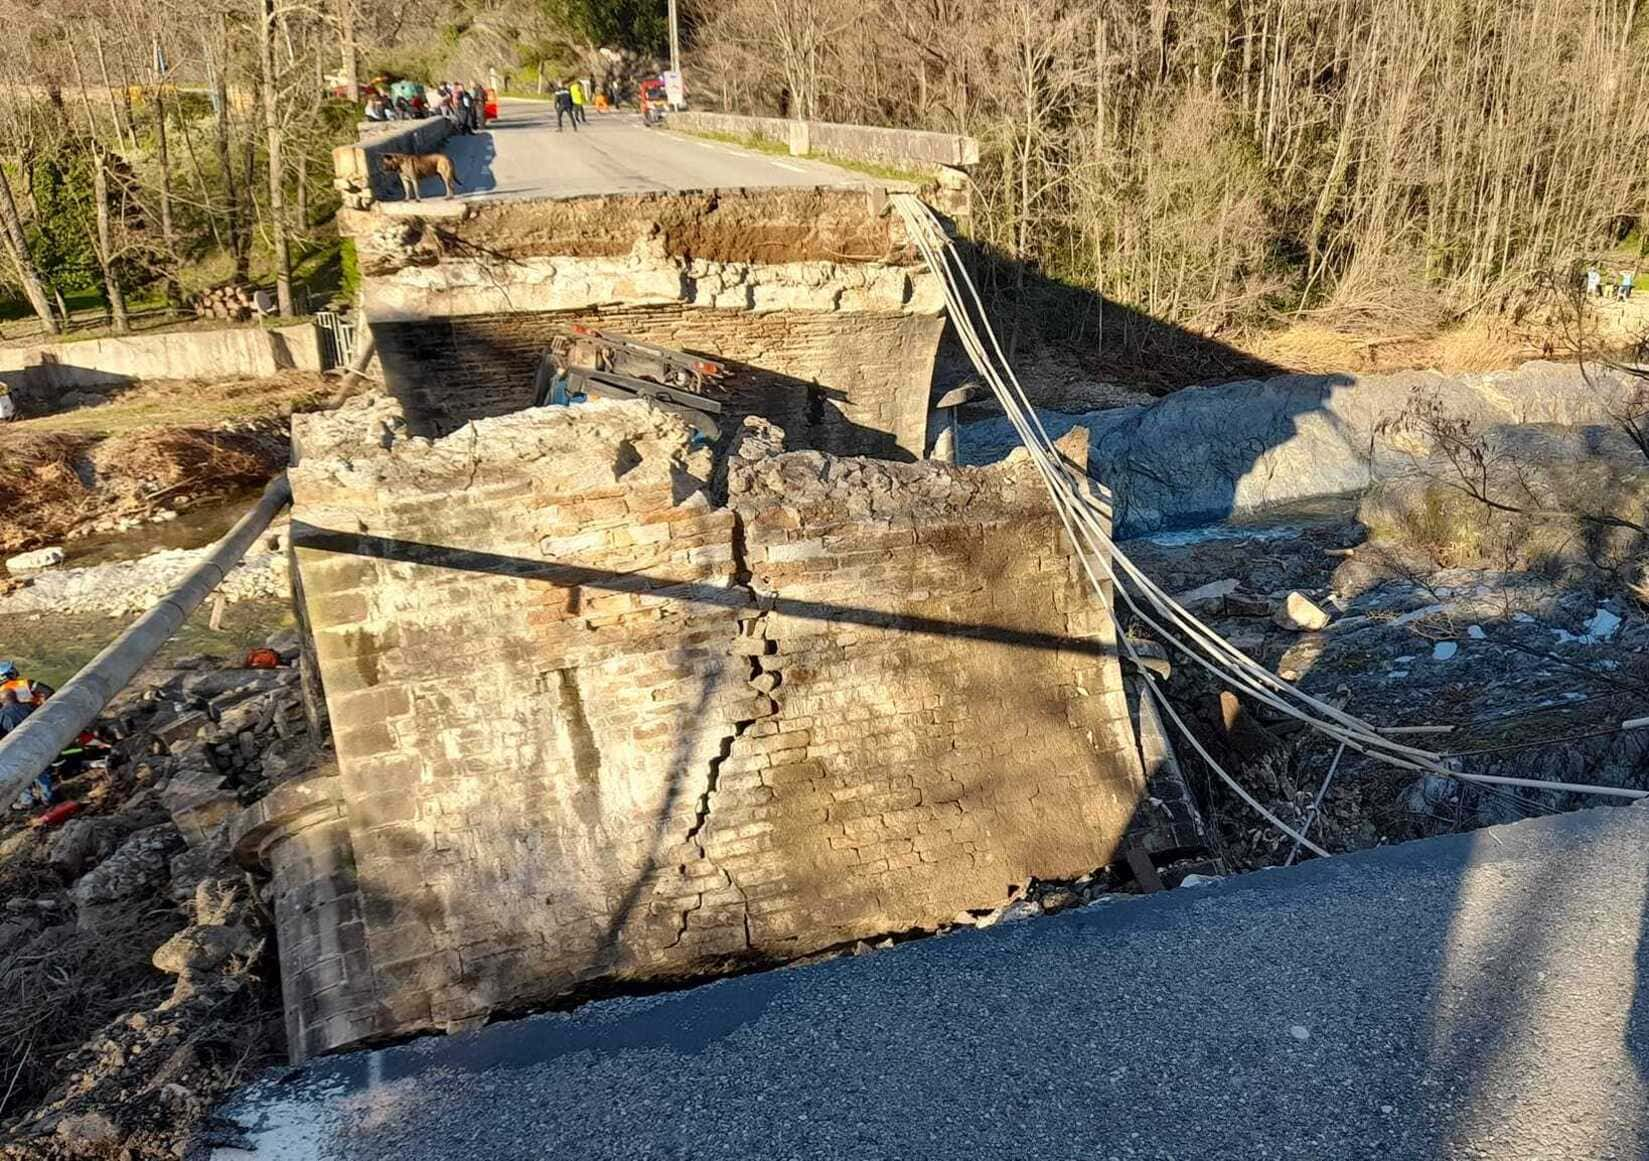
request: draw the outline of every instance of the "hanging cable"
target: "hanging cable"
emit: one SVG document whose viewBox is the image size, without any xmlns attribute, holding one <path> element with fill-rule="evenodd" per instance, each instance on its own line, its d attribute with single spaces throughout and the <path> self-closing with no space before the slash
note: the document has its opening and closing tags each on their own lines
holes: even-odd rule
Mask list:
<svg viewBox="0 0 1649 1161">
<path fill-rule="evenodd" d="M 1398 742 L 1368 723 L 1303 692 L 1240 651 L 1181 606 L 1120 551 L 1109 536 L 1110 513 L 1094 495 L 1088 480 L 1063 459 L 1001 348 L 987 317 L 977 287 L 933 212 L 912 194 L 896 194 L 893 200 L 913 244 L 940 281 L 952 324 L 971 361 L 992 391 L 1048 489 L 1056 513 L 1089 582 L 1116 622 L 1117 636 L 1131 660 L 1139 662 L 1101 577 L 1142 624 L 1204 669 L 1259 702 L 1377 760 L 1402 769 L 1484 784 L 1604 795 L 1636 799 L 1649 797 L 1649 791 L 1466 773 L 1454 768 L 1439 753 Z M 1148 685 L 1160 706 L 1220 778 L 1269 822 L 1316 854 L 1326 853 L 1264 809 L 1206 751 L 1154 686 Z"/>
</svg>

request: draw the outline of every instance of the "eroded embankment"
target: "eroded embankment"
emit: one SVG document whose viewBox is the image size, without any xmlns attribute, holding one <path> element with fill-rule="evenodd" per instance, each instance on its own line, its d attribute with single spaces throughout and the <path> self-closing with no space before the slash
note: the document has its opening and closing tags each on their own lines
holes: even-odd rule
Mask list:
<svg viewBox="0 0 1649 1161">
<path fill-rule="evenodd" d="M 0 427 L 0 448 L 14 484 L 0 510 L 0 553 L 10 554 L 91 535 L 123 532 L 259 486 L 285 467 L 289 457 L 288 419 L 294 411 L 312 408 L 327 398 L 333 388 L 318 375 L 296 372 L 265 380 L 234 380 L 217 383 L 187 381 L 134 384 L 108 396 L 70 394 L 67 408 Z"/>
</svg>

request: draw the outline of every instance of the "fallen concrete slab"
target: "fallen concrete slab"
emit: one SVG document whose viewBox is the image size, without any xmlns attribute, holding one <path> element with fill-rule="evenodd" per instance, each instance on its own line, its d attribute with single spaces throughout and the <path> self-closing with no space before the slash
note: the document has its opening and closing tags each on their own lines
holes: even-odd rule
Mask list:
<svg viewBox="0 0 1649 1161">
<path fill-rule="evenodd" d="M 609 1001 L 453 1037 L 334 1058 L 254 1083 L 226 1110 L 257 1152 L 219 1148 L 216 1158 L 704 1158 L 1373 1158 L 1640 1158 L 1649 1150 L 1649 956 L 1641 939 L 1649 861 L 1649 808 L 1606 808 L 1379 850 L 922 942 L 859 958 L 738 978 L 678 994 Z"/>
</svg>

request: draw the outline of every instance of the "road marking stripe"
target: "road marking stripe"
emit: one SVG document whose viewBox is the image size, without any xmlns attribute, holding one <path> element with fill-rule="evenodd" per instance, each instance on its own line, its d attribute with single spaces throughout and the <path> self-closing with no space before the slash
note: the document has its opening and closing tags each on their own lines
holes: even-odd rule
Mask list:
<svg viewBox="0 0 1649 1161">
<path fill-rule="evenodd" d="M 783 169 L 798 173 L 804 173 L 807 171 L 802 167 L 775 160 L 771 164 Z"/>
</svg>

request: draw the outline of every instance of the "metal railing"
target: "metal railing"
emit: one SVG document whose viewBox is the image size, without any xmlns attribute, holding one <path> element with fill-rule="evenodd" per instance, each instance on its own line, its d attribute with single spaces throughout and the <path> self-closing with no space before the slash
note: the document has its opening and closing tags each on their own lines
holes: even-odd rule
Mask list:
<svg viewBox="0 0 1649 1161">
<path fill-rule="evenodd" d="M 333 311 L 319 311 L 314 314 L 314 323 L 319 333 L 321 344 L 322 370 L 330 370 L 349 366 L 354 356 L 357 336 L 356 324 Z"/>
</svg>

